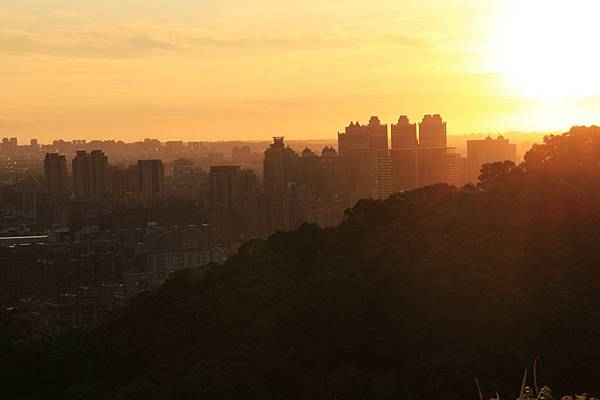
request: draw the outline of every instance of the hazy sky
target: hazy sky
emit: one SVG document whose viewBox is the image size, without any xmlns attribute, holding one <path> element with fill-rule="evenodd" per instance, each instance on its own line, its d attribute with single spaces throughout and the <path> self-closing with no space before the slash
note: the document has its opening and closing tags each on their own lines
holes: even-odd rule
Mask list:
<svg viewBox="0 0 600 400">
<path fill-rule="evenodd" d="M 45 142 L 53 138 L 117 138 L 129 140 L 150 137 L 191 140 L 263 139 L 276 134 L 294 138 L 331 138 L 352 119 L 365 121 L 375 113 L 388 123 L 407 113 L 414 121 L 426 113 L 442 113 L 452 134 L 486 131 L 564 129 L 574 124 L 600 123 L 600 57 L 598 53 L 596 20 L 600 7 L 595 0 L 554 1 L 550 0 L 329 0 L 164 0 L 1 0 L 0 9 L 0 136 L 35 137 Z"/>
</svg>

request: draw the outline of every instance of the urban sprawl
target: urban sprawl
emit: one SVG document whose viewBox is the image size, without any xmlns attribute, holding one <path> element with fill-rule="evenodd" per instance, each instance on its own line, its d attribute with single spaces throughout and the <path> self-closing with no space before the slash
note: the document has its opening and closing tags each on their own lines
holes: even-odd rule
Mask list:
<svg viewBox="0 0 600 400">
<path fill-rule="evenodd" d="M 20 314 L 41 331 L 56 331 L 81 324 L 96 325 L 112 310 L 126 304 L 136 293 L 157 286 L 176 270 L 224 262 L 246 240 L 267 237 L 277 231 L 292 229 L 305 222 L 328 226 L 336 225 L 343 219 L 345 211 L 361 198 L 384 199 L 394 193 L 438 183 L 460 186 L 476 182 L 482 164 L 507 160 L 518 162 L 523 153 L 517 144 L 502 136 L 473 138 L 458 146 L 449 146 L 446 123 L 440 115 L 426 115 L 419 124 L 412 123 L 405 115 L 389 127 L 374 116 L 365 124 L 351 122 L 337 137 L 337 141 L 285 141 L 283 137 L 274 137 L 272 142 L 195 142 L 146 140 L 132 143 L 117 141 L 58 141 L 41 145 L 33 138 L 29 145 L 19 145 L 16 138 L 5 138 L 0 146 L 0 305 Z"/>
</svg>

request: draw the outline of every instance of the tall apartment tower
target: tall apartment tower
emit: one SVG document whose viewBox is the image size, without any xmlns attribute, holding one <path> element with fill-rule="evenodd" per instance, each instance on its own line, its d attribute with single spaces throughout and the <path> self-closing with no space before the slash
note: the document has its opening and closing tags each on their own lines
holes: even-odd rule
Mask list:
<svg viewBox="0 0 600 400">
<path fill-rule="evenodd" d="M 417 147 L 418 143 L 417 136 L 417 127 L 416 123 L 411 123 L 406 115 L 402 115 L 399 119 L 397 124 L 391 124 L 391 139 L 392 149 L 409 148 L 413 148 Z"/>
<path fill-rule="evenodd" d="M 367 125 L 362 125 L 358 122 L 352 122 L 345 129 L 345 133 L 338 133 L 338 146 L 340 156 L 346 156 L 350 152 L 356 150 L 360 151 L 369 150 L 374 150 L 380 155 L 387 155 L 388 145 L 388 129 L 386 124 L 381 124 L 380 119 L 376 116 L 372 116 Z"/>
<path fill-rule="evenodd" d="M 393 192 L 398 192 L 413 189 L 418 186 L 418 154 L 417 123 L 411 123 L 407 116 L 401 115 L 397 124 L 392 124 L 391 129 L 391 134 L 392 148 L 390 151 L 390 155 L 392 166 L 392 186 Z"/>
<path fill-rule="evenodd" d="M 208 196 L 210 207 L 210 222 L 212 237 L 219 242 L 226 243 L 240 239 L 242 228 L 242 172 L 240 166 L 210 166 L 209 179 Z"/>
<path fill-rule="evenodd" d="M 386 199 L 394 192 L 393 177 L 393 171 L 392 158 L 388 156 L 384 157 L 378 157 L 376 163 L 376 197 L 379 199 Z"/>
<path fill-rule="evenodd" d="M 46 193 L 54 195 L 63 194 L 67 191 L 66 184 L 67 178 L 66 159 L 64 155 L 60 155 L 57 153 L 46 153 L 44 163 L 44 167 L 46 186 Z"/>
<path fill-rule="evenodd" d="M 447 147 L 447 127 L 446 122 L 444 122 L 439 114 L 434 114 L 432 115 L 425 115 L 422 121 L 419 125 L 419 143 L 421 147 L 433 148 L 434 147 Z"/>
<path fill-rule="evenodd" d="M 485 140 L 467 140 L 467 156 L 469 167 L 468 180 L 473 183 L 477 182 L 482 164 L 497 162 L 510 161 L 517 162 L 517 151 L 516 144 L 508 143 L 510 142 L 501 135 L 494 139 L 488 136 Z"/>
<path fill-rule="evenodd" d="M 274 141 L 266 151 L 263 162 L 264 174 L 264 184 L 265 192 L 273 192 L 281 190 L 286 190 L 290 182 L 296 182 L 298 178 L 298 155 L 290 148 L 285 146 L 284 141 L 284 137 L 273 137 Z"/>
<path fill-rule="evenodd" d="M 344 133 L 338 133 L 338 146 L 340 156 L 348 159 L 349 169 L 349 184 L 352 196 L 355 200 L 366 197 L 380 197 L 379 193 L 383 191 L 378 187 L 383 180 L 378 179 L 379 172 L 378 167 L 386 165 L 386 159 L 379 163 L 378 158 L 389 158 L 388 149 L 388 128 L 386 124 L 382 124 L 377 116 L 372 116 L 367 125 L 352 122 L 345 129 Z"/>
<path fill-rule="evenodd" d="M 155 197 L 164 190 L 164 167 L 161 160 L 139 160 L 137 163 L 137 173 L 138 189 L 145 199 L 151 199 Z"/>
<path fill-rule="evenodd" d="M 242 172 L 240 166 L 210 166 L 209 181 L 209 192 L 208 197 L 211 204 L 216 205 L 224 206 L 230 209 L 237 209 L 240 207 L 241 195 L 241 184 Z"/>
<path fill-rule="evenodd" d="M 86 151 L 77 151 L 75 157 L 72 161 L 73 177 L 73 186 L 75 197 L 83 199 L 98 196 L 103 194 L 107 191 L 108 158 L 101 150 L 95 150 L 88 154 Z"/>
<path fill-rule="evenodd" d="M 444 182 L 448 182 L 448 168 L 449 164 L 448 151 L 452 149 L 447 147 L 447 125 L 439 114 L 424 115 L 422 122 L 419 125 L 419 146 L 417 159 L 418 169 L 418 186 L 426 186 Z"/>
<path fill-rule="evenodd" d="M 302 155 L 299 159 L 299 181 L 302 186 L 306 188 L 315 199 L 321 201 L 328 201 L 332 199 L 347 199 L 349 192 L 349 184 L 348 177 L 349 171 L 347 158 L 339 157 L 336 150 L 331 147 L 325 147 L 319 156 L 308 148 L 303 151 Z"/>
<path fill-rule="evenodd" d="M 264 199 L 263 234 L 268 235 L 278 230 L 287 230 L 290 226 L 290 205 L 289 198 L 291 185 L 299 180 L 299 156 L 290 148 L 285 146 L 284 141 L 284 137 L 273 137 L 274 141 L 265 152 L 263 163 Z"/>
</svg>

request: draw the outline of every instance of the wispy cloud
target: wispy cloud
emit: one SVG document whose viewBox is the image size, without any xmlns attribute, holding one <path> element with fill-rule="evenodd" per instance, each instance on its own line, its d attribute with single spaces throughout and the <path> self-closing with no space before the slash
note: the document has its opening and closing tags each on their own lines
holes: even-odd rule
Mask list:
<svg viewBox="0 0 600 400">
<path fill-rule="evenodd" d="M 110 31 L 66 31 L 47 33 L 43 33 L 14 30 L 0 30 L 0 53 L 11 54 L 39 54 L 62 57 L 86 57 L 119 58 L 131 57 L 157 50 L 173 50 L 177 47 L 172 43 L 140 31 L 122 29 Z"/>
<path fill-rule="evenodd" d="M 60 57 L 80 57 L 123 58 L 138 57 L 160 51 L 167 51 L 171 52 L 211 48 L 267 51 L 285 51 L 322 50 L 340 48 L 354 48 L 376 44 L 396 47 L 405 46 L 425 47 L 433 44 L 432 38 L 399 34 L 380 34 L 374 35 L 361 33 L 358 37 L 351 32 L 335 33 L 302 33 L 290 34 L 278 37 L 274 35 L 238 36 L 227 37 L 208 34 L 188 29 L 175 29 L 143 25 L 119 26 L 70 30 L 59 30 L 44 32 L 11 29 L 0 29 L 0 54 L 39 54 Z"/>
</svg>

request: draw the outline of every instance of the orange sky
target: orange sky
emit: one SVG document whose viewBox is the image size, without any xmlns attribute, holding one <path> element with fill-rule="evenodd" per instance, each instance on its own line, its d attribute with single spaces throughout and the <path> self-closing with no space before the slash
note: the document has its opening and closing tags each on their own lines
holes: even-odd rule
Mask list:
<svg viewBox="0 0 600 400">
<path fill-rule="evenodd" d="M 441 113 L 448 122 L 450 134 L 512 130 L 562 130 L 574 124 L 600 123 L 600 68 L 595 17 L 600 14 L 600 6 L 596 0 L 494 0 L 373 0 L 369 1 L 275 0 L 102 0 L 3 0 L 0 6 L 0 136 L 36 137 L 44 143 L 54 138 L 113 138 L 132 140 L 146 137 L 189 140 L 265 139 L 277 133 L 292 138 L 331 138 L 352 119 L 365 121 L 376 113 L 386 122 L 396 120 L 401 113 L 418 120 L 424 113 Z"/>
</svg>

